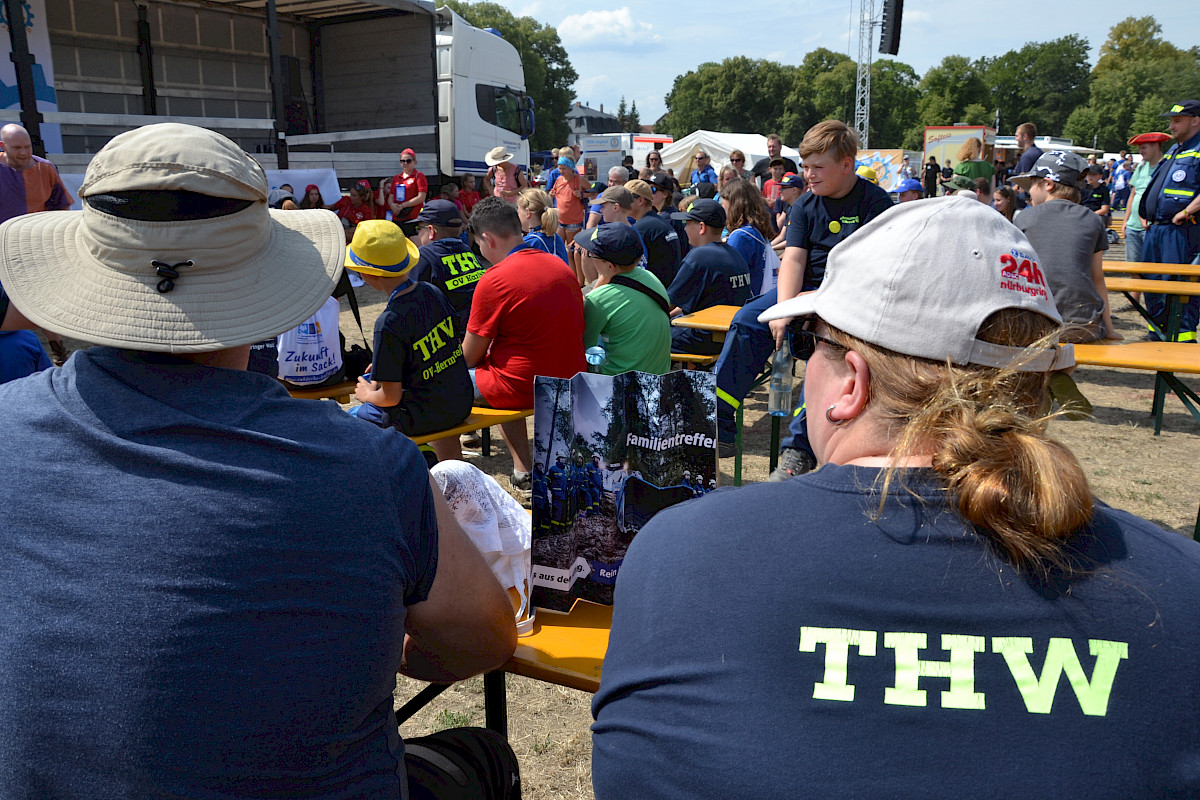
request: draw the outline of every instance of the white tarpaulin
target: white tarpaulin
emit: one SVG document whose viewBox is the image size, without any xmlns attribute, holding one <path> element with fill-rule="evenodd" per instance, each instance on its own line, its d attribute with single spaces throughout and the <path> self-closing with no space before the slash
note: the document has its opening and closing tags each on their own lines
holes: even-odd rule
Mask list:
<svg viewBox="0 0 1200 800">
<path fill-rule="evenodd" d="M 697 151 L 702 150 L 710 156 L 712 168 L 719 173 L 720 169 L 727 164 L 730 152 L 735 149 L 741 150 L 746 156 L 745 169 L 750 170 L 758 160 L 767 156 L 767 137 L 759 134 L 739 133 L 727 133 L 699 130 L 661 148 L 664 169 L 672 169 L 677 180 L 682 184 L 688 184 L 691 173 L 696 167 L 694 156 Z M 781 154 L 800 164 L 798 152 L 793 148 L 783 146 Z M 634 164 L 640 169 L 644 162 Z"/>
</svg>

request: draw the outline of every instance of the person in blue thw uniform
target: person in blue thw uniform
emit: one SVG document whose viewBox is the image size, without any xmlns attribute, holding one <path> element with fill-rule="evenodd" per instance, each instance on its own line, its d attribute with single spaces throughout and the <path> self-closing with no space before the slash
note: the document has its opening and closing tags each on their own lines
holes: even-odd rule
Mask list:
<svg viewBox="0 0 1200 800">
<path fill-rule="evenodd" d="M 431 283 L 443 292 L 454 310 L 456 336 L 461 338 L 465 331 L 475 287 L 485 270 L 469 247 L 461 239 L 463 225 L 462 214 L 451 201 L 439 199 L 425 204 L 418 216 L 416 243 L 419 248 L 420 257 L 412 275 L 413 280 Z"/>
<path fill-rule="evenodd" d="M 685 229 L 691 248 L 667 290 L 671 305 L 671 318 L 718 305 L 743 306 L 751 296 L 751 279 L 748 266 L 738 251 L 720 240 L 726 221 L 726 212 L 716 200 L 698 198 L 685 212 L 675 212 L 672 217 L 685 223 Z M 672 352 L 712 355 L 720 353 L 721 345 L 713 341 L 711 332 L 685 328 L 672 328 Z"/>
<path fill-rule="evenodd" d="M 1145 235 L 1142 256 L 1144 262 L 1183 264 L 1192 263 L 1200 252 L 1200 228 L 1196 218 L 1200 210 L 1200 100 L 1186 100 L 1174 105 L 1161 116 L 1170 118 L 1170 133 L 1176 143 L 1159 162 L 1152 175 L 1150 183 L 1139 204 L 1138 215 L 1150 225 Z M 1192 297 L 1184 305 L 1179 341 L 1196 342 L 1197 323 L 1200 318 L 1200 298 Z M 1165 296 L 1160 294 L 1146 294 L 1145 299 L 1147 311 L 1162 323 L 1165 311 Z M 1146 276 L 1170 279 L 1170 276 Z"/>
</svg>

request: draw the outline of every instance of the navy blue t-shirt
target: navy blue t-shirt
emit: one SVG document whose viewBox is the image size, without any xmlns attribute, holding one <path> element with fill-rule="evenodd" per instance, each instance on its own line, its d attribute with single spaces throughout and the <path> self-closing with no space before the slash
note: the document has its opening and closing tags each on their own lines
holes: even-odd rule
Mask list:
<svg viewBox="0 0 1200 800">
<path fill-rule="evenodd" d="M 803 195 L 793 204 L 786 231 L 786 246 L 803 248 L 809 252 L 802 289 L 806 291 L 818 288 L 823 278 L 827 256 L 830 250 L 864 224 L 891 207 L 892 202 L 887 192 L 860 176 L 850 193 L 841 198 L 822 197 L 810 192 Z"/>
<path fill-rule="evenodd" d="M 1094 212 L 1099 210 L 1103 205 L 1111 205 L 1109 187 L 1103 183 L 1099 183 L 1094 187 L 1084 184 L 1081 188 L 1081 198 L 1080 205 Z"/>
<path fill-rule="evenodd" d="M 403 391 L 400 403 L 395 409 L 403 416 L 392 419 L 406 434 L 413 435 L 440 430 L 458 423 L 470 414 L 474 393 L 460 342 L 461 331 L 454 325 L 453 312 L 441 291 L 431 284 L 418 281 L 410 292 L 393 296 L 376 322 L 374 332 L 372 380 L 401 382 Z"/>
<path fill-rule="evenodd" d="M 433 500 L 423 458 L 408 438 L 352 418 L 332 403 L 293 400 L 278 381 L 261 374 L 202 366 L 174 356 L 96 347 L 74 354 L 65 366 L 0 385 L 0 587 L 0 795 L 17 798 L 292 797 L 396 799 L 404 781 L 402 744 L 397 734 L 392 695 L 401 663 L 407 606 L 426 599 L 436 570 L 437 534 Z"/>
<path fill-rule="evenodd" d="M 679 235 L 669 222 L 661 217 L 655 211 L 651 210 L 634 224 L 634 229 L 641 237 L 647 258 L 646 268 L 660 280 L 664 287 L 670 286 L 678 271 L 681 259 L 679 244 Z"/>
<path fill-rule="evenodd" d="M 30 330 L 0 331 L 0 384 L 52 367 L 52 363 L 36 335 Z"/>
<path fill-rule="evenodd" d="M 684 259 L 677 274 L 668 287 L 668 296 L 673 307 L 679 307 L 685 314 L 716 305 L 744 305 L 751 297 L 749 269 L 745 261 L 737 250 L 723 242 L 714 242 L 692 249 Z"/>
<path fill-rule="evenodd" d="M 460 339 L 464 332 L 476 284 L 485 270 L 469 247 L 457 238 L 437 239 L 420 248 L 420 258 L 411 275 L 413 280 L 427 282 L 439 288 L 445 295 L 454 311 L 455 327 Z"/>
<path fill-rule="evenodd" d="M 829 465 L 794 480 L 722 490 L 659 512 L 634 538 L 617 579 L 611 635 L 594 710 L 592 771 L 596 800 L 807 797 L 824 798 L 1031 797 L 1130 798 L 1200 796 L 1200 544 L 1122 512 L 1099 506 L 1090 527 L 1067 540 L 1067 557 L 1092 571 L 1071 581 L 1054 571 L 1047 580 L 1018 572 L 954 513 L 929 475 L 909 479 L 917 498 L 896 485 L 880 510 L 877 469 Z"/>
</svg>

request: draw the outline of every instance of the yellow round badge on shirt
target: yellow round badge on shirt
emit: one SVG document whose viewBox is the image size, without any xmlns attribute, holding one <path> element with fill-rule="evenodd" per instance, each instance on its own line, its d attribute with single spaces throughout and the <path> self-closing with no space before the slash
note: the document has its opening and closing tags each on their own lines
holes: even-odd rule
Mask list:
<svg viewBox="0 0 1200 800">
<path fill-rule="evenodd" d="M 829 223 L 829 231 L 835 234 L 839 233 L 841 229 L 841 225 L 838 220 L 834 220 Z"/>
</svg>

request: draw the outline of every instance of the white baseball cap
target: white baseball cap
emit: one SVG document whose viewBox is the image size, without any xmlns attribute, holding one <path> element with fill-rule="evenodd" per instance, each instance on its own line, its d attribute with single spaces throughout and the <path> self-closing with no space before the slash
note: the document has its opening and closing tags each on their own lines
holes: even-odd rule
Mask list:
<svg viewBox="0 0 1200 800">
<path fill-rule="evenodd" d="M 962 365 L 971 364 L 1033 372 L 1057 370 L 1074 365 L 1073 345 L 1060 344 L 1031 358 L 1025 349 L 994 344 L 975 338 L 983 322 L 996 311 L 1009 308 L 1032 310 L 1061 325 L 1062 321 L 1042 271 L 1039 257 L 1023 233 L 990 207 L 969 198 L 953 196 L 895 205 L 831 249 L 821 288 L 776 304 L 759 316 L 759 321 L 816 315 L 830 325 L 866 342 L 906 355 Z"/>
</svg>

